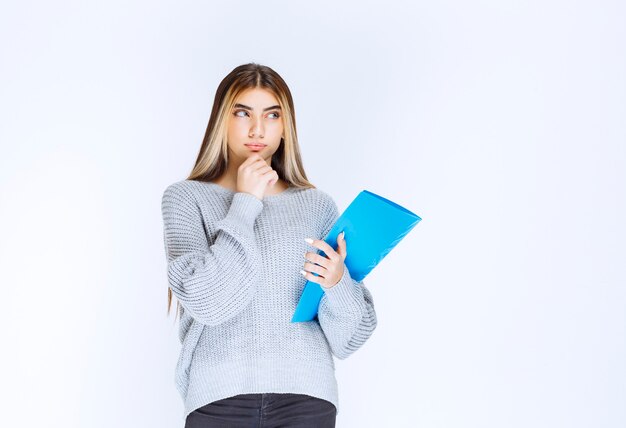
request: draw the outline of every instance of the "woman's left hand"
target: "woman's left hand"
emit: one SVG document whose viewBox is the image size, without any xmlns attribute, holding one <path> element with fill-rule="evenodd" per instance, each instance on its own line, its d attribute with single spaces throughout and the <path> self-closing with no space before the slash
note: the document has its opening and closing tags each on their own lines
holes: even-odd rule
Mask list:
<svg viewBox="0 0 626 428">
<path fill-rule="evenodd" d="M 308 280 L 319 284 L 325 289 L 331 288 L 337 284 L 342 277 L 344 272 L 344 261 L 347 255 L 346 243 L 343 230 L 337 237 L 337 252 L 327 243 L 323 240 L 313 240 L 309 237 L 304 240 L 313 246 L 324 251 L 326 257 L 316 253 L 310 252 L 305 253 L 305 259 L 311 262 L 304 262 L 304 269 L 299 272 Z M 321 276 L 315 276 L 310 272 L 314 272 Z"/>
</svg>

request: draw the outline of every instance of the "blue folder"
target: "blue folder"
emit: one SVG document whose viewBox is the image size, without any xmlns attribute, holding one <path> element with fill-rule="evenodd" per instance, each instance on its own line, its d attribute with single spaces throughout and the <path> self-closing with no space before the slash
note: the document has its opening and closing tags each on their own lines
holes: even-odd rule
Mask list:
<svg viewBox="0 0 626 428">
<path fill-rule="evenodd" d="M 333 249 L 337 249 L 336 238 L 341 231 L 345 232 L 344 236 L 347 244 L 347 254 L 345 264 L 352 279 L 362 281 L 371 271 L 417 224 L 422 219 L 412 212 L 396 203 L 369 191 L 363 189 L 341 215 L 323 240 L 329 244 Z M 320 301 L 324 292 L 321 286 L 315 282 L 307 281 L 291 321 L 296 322 L 310 321 L 316 318 Z M 327 256 L 322 250 L 318 249 L 316 253 Z"/>
</svg>

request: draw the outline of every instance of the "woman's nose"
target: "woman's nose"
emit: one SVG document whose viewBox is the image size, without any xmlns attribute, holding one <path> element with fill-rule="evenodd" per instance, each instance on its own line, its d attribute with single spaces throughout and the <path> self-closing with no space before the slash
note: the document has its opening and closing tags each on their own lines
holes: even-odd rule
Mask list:
<svg viewBox="0 0 626 428">
<path fill-rule="evenodd" d="M 252 130 L 253 133 L 258 136 L 263 136 L 263 131 L 264 131 L 263 127 L 263 123 L 261 119 L 256 119 L 253 125 Z"/>
</svg>

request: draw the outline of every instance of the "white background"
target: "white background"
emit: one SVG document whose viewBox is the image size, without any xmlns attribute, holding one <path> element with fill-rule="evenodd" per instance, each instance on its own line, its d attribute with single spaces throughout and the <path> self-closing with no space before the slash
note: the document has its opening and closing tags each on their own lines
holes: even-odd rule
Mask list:
<svg viewBox="0 0 626 428">
<path fill-rule="evenodd" d="M 164 187 L 187 176 L 201 144 L 217 85 L 235 66 L 251 61 L 270 66 L 283 76 L 293 92 L 305 169 L 312 182 L 333 196 L 341 211 L 364 188 L 403 204 L 424 219 L 365 280 L 374 296 L 379 325 L 368 343 L 344 361 L 336 360 L 340 395 L 339 427 L 626 427 L 626 201 L 626 7 L 619 1 L 503 1 L 371 2 L 301 2 L 25 1 L 5 3 L 0 14 L 0 142 L 2 333 L 0 426 L 8 427 L 182 427 L 182 403 L 173 383 L 179 344 L 174 316 L 166 317 L 167 282 L 160 202 Z"/>
</svg>

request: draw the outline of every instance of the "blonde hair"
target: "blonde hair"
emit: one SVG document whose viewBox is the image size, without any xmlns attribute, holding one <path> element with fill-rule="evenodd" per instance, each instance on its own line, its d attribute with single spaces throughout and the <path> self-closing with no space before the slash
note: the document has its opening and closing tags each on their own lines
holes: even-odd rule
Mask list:
<svg viewBox="0 0 626 428">
<path fill-rule="evenodd" d="M 277 99 L 282 111 L 284 138 L 281 138 L 280 146 L 272 156 L 271 166 L 277 173 L 279 178 L 287 182 L 290 187 L 303 188 L 316 188 L 313 184 L 308 181 L 301 158 L 297 135 L 294 105 L 290 90 L 281 76 L 269 67 L 254 63 L 247 63 L 234 68 L 221 82 L 217 88 L 209 121 L 195 164 L 186 180 L 211 181 L 220 177 L 226 171 L 228 160 L 227 131 L 230 114 L 238 97 L 247 89 L 260 88 L 270 91 Z M 172 298 L 172 289 L 168 287 L 168 303 L 167 312 L 169 316 Z M 181 302 L 177 302 L 177 318 Z"/>
</svg>

